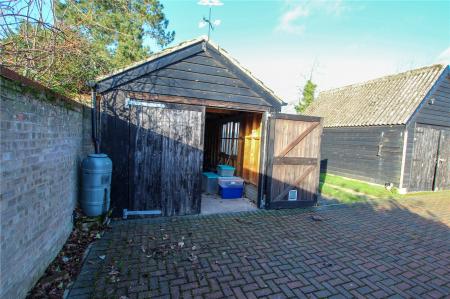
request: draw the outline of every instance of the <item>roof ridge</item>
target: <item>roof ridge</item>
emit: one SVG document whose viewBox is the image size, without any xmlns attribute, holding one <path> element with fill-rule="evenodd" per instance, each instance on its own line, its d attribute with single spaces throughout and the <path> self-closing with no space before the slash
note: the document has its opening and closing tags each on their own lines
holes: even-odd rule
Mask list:
<svg viewBox="0 0 450 299">
<path fill-rule="evenodd" d="M 393 79 L 393 78 L 398 79 L 409 76 L 413 73 L 418 74 L 419 74 L 427 70 L 434 68 L 439 68 L 444 69 L 448 66 L 447 65 L 439 63 L 435 64 L 434 64 L 427 66 L 425 66 L 418 68 L 398 73 L 387 75 L 380 77 L 364 81 L 338 87 L 322 91 L 319 93 L 330 93 L 343 90 L 348 88 L 352 88 L 365 85 L 376 82 Z"/>
</svg>

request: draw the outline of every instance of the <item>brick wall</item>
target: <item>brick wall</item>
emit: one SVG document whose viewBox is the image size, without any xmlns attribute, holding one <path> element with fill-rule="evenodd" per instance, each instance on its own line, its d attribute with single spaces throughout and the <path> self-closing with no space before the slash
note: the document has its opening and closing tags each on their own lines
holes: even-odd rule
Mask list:
<svg viewBox="0 0 450 299">
<path fill-rule="evenodd" d="M 0 80 L 0 120 L 1 124 L 0 133 L 0 180 L 0 218 L 0 298 L 24 298 L 27 292 L 41 276 L 50 262 L 54 259 L 72 230 L 72 213 L 78 199 L 80 163 L 87 152 L 93 152 L 90 140 L 90 109 L 52 93 L 11 72 L 15 76 L 4 78 L 5 73 L 3 68 Z"/>
</svg>

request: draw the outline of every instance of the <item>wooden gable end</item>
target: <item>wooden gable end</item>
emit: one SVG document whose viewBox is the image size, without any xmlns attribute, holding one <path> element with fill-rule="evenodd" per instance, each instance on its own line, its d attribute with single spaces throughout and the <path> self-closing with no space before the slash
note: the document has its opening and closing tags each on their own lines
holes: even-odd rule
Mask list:
<svg viewBox="0 0 450 299">
<path fill-rule="evenodd" d="M 171 96 L 207 100 L 237 103 L 256 106 L 266 107 L 262 110 L 269 110 L 280 111 L 282 103 L 263 87 L 261 82 L 257 81 L 244 71 L 225 55 L 207 43 L 196 43 L 128 68 L 100 80 L 97 85 L 97 92 L 106 93 L 112 90 L 123 91 L 129 94 L 141 94 L 161 96 Z"/>
<path fill-rule="evenodd" d="M 184 97 L 233 102 L 256 105 L 272 106 L 254 91 L 245 83 L 226 67 L 205 52 L 201 52 L 194 55 L 142 76 L 116 88 L 116 89 L 128 92 L 140 92 L 161 95 L 179 96 Z"/>
</svg>

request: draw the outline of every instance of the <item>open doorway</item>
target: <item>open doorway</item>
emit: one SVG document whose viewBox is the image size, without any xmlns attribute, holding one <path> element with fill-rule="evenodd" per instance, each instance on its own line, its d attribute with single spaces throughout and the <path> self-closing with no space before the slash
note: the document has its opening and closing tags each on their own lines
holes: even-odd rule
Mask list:
<svg viewBox="0 0 450 299">
<path fill-rule="evenodd" d="M 259 181 L 259 173 L 261 134 L 261 125 L 262 113 L 207 108 L 205 118 L 204 143 L 203 172 L 202 177 L 203 184 L 202 195 L 201 214 L 209 214 L 257 210 L 257 192 Z M 243 180 L 242 193 L 236 192 L 242 196 L 235 195 L 230 198 L 224 194 L 224 188 L 228 188 L 223 182 L 227 180 L 217 171 L 218 165 L 225 165 L 233 167 L 234 171 L 232 180 L 236 180 L 238 186 Z"/>
</svg>

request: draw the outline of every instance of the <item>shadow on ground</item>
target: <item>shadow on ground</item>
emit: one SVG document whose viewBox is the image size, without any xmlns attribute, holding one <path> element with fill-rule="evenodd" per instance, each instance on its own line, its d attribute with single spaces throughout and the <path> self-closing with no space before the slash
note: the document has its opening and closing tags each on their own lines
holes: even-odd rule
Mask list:
<svg viewBox="0 0 450 299">
<path fill-rule="evenodd" d="M 69 298 L 118 298 L 123 295 L 129 298 L 168 298 L 189 297 L 210 298 L 234 297 L 242 298 L 329 297 L 333 296 L 379 298 L 395 295 L 406 298 L 446 297 L 450 295 L 450 199 L 388 201 L 342 205 L 305 210 L 279 210 L 205 216 L 196 216 L 120 221 L 112 223 L 112 229 L 92 246 L 81 273 L 69 294 Z"/>
</svg>

